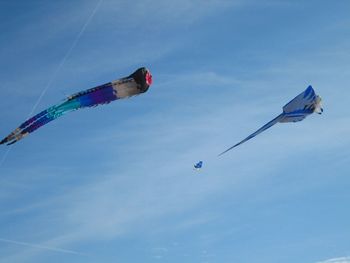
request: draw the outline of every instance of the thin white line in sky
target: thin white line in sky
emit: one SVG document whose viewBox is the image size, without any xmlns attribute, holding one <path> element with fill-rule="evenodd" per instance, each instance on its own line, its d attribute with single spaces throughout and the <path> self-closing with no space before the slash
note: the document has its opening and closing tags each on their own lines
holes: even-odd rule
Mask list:
<svg viewBox="0 0 350 263">
<path fill-rule="evenodd" d="M 39 249 L 43 249 L 61 253 L 71 254 L 80 255 L 87 255 L 76 251 L 52 247 L 36 244 L 24 242 L 15 241 L 13 240 L 0 238 L 0 242 L 2 242 L 12 244 L 29 247 Z"/>
<path fill-rule="evenodd" d="M 45 88 L 44 88 L 37 101 L 34 105 L 28 117 L 29 118 L 34 112 L 36 108 L 47 91 L 52 85 L 57 75 L 63 66 L 77 44 L 87 27 L 90 22 L 100 6 L 103 0 L 99 0 L 93 11 L 85 23 L 75 39 L 74 40 L 71 46 L 65 55 L 56 69 L 54 73 L 48 82 Z"/>
</svg>

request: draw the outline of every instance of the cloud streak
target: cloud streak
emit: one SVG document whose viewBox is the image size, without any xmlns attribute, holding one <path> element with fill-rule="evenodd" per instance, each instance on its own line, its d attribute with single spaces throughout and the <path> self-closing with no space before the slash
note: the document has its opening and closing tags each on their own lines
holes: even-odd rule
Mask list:
<svg viewBox="0 0 350 263">
<path fill-rule="evenodd" d="M 22 242 L 8 239 L 0 238 L 0 242 L 4 242 L 5 243 L 18 245 L 33 248 L 43 250 L 47 250 L 60 253 L 68 254 L 83 255 L 87 255 L 76 251 L 53 247 L 37 244 L 25 242 Z"/>
<path fill-rule="evenodd" d="M 145 96 L 117 104 L 75 113 L 35 134 L 17 147 L 13 160 L 8 160 L 1 176 L 1 236 L 12 238 L 7 240 L 27 248 L 14 249 L 2 248 L 4 262 L 38 262 L 41 257 L 49 257 L 41 245 L 14 241 L 22 239 L 43 241 L 43 246 L 61 250 L 60 247 L 78 247 L 81 251 L 97 249 L 101 258 L 94 260 L 88 257 L 87 262 L 101 262 L 124 253 L 124 262 L 138 262 L 131 257 L 146 246 L 167 248 L 174 239 L 185 247 L 181 254 L 192 254 L 184 262 L 194 262 L 195 246 L 200 247 L 199 251 L 209 251 L 205 246 L 206 242 L 221 262 L 243 261 L 254 262 L 251 249 L 263 250 L 267 258 L 274 254 L 275 243 L 280 241 L 291 249 L 288 262 L 295 262 L 296 248 L 288 246 L 295 239 L 306 240 L 298 222 L 288 220 L 295 217 L 293 206 L 309 211 L 318 206 L 315 201 L 310 208 L 298 198 L 310 190 L 313 201 L 320 197 L 310 188 L 328 185 L 329 176 L 324 170 L 337 171 L 339 179 L 342 174 L 337 165 L 339 160 L 321 162 L 327 153 L 335 155 L 348 145 L 349 119 L 342 111 L 346 102 L 347 86 L 340 80 L 330 81 L 330 75 L 339 76 L 330 61 L 314 53 L 291 57 L 271 52 L 262 52 L 257 45 L 253 55 L 243 51 L 244 57 L 257 55 L 258 59 L 249 61 L 269 61 L 261 68 L 252 68 L 246 63 L 239 64 L 216 43 L 227 43 L 234 53 L 236 47 L 229 42 L 229 35 L 237 33 L 228 27 L 215 36 L 212 31 L 201 36 L 196 35 L 198 23 L 209 28 L 222 18 L 220 11 L 225 10 L 227 15 L 241 15 L 226 9 L 228 1 L 190 2 L 180 1 L 178 6 L 171 2 L 136 1 L 134 8 L 129 8 L 129 3 L 121 1 L 117 4 L 111 1 L 103 4 L 79 46 L 63 71 L 65 84 L 75 91 L 89 83 L 106 80 L 140 63 L 149 63 L 156 82 Z M 298 125 L 282 124 L 224 158 L 208 163 L 202 173 L 193 173 L 192 164 L 199 158 L 209 158 L 239 140 L 278 113 L 287 101 L 315 81 L 314 87 L 326 102 L 324 115 L 311 117 Z M 206 51 L 215 50 L 215 61 L 210 58 L 199 61 L 189 55 L 195 42 L 201 42 Z M 151 255 L 167 257 L 168 262 L 178 262 L 180 251 L 166 251 L 151 251 Z M 31 83 L 44 72 L 39 69 L 31 70 Z M 285 231 L 279 223 L 285 220 L 294 232 Z M 264 237 L 262 229 L 266 229 L 268 241 L 259 242 L 259 237 Z M 296 214 L 301 221 L 309 219 L 309 214 Z M 254 43 L 269 43 L 269 39 L 261 37 L 261 41 L 254 38 Z M 249 20 L 259 13 L 256 8 L 249 15 Z M 313 226 L 322 230 L 319 218 Z M 345 72 L 348 64 L 336 65 Z M 348 158 L 345 150 L 343 161 L 346 168 Z M 4 107 L 2 114 L 15 114 Z M 299 242 L 301 251 L 305 252 L 305 243 Z M 232 260 L 232 251 L 237 252 L 237 260 Z M 230 246 L 227 251 L 221 251 L 226 243 Z M 331 60 L 336 61 L 344 48 Z M 132 239 L 133 246 L 123 247 Z M 276 218 L 262 215 L 271 212 Z M 287 217 L 281 219 L 281 208 Z M 240 33 L 238 38 L 244 38 L 245 32 Z M 318 253 L 318 247 L 309 253 Z M 273 223 L 282 229 L 272 228 Z M 184 240 L 176 240 L 183 234 Z"/>
<path fill-rule="evenodd" d="M 339 257 L 337 258 L 333 258 L 323 261 L 319 261 L 316 263 L 350 263 L 350 257 Z"/>
</svg>

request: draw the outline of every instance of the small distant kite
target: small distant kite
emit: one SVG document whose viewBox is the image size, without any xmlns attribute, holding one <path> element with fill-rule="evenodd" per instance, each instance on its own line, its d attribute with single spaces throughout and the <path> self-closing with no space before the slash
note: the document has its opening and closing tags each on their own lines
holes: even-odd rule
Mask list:
<svg viewBox="0 0 350 263">
<path fill-rule="evenodd" d="M 138 69 L 128 77 L 123 78 L 83 91 L 74 94 L 68 97 L 63 103 L 57 104 L 43 111 L 26 121 L 0 142 L 0 144 L 5 144 L 10 145 L 20 140 L 27 135 L 44 125 L 67 113 L 81 108 L 92 107 L 103 104 L 107 104 L 114 100 L 127 98 L 133 96 L 146 92 L 152 83 L 152 76 L 149 70 L 143 67 Z"/>
<path fill-rule="evenodd" d="M 200 161 L 194 165 L 194 167 L 196 170 L 200 170 L 202 167 L 203 163 L 204 162 Z"/>
<path fill-rule="evenodd" d="M 311 85 L 305 91 L 300 94 L 283 107 L 283 112 L 278 116 L 274 119 L 266 124 L 258 130 L 240 142 L 229 148 L 223 152 L 218 155 L 220 156 L 241 144 L 251 139 L 260 133 L 271 127 L 278 122 L 282 123 L 293 122 L 297 122 L 301 121 L 309 115 L 315 112 L 322 115 L 323 110 L 321 102 L 322 102 L 321 97 L 316 94 Z"/>
</svg>

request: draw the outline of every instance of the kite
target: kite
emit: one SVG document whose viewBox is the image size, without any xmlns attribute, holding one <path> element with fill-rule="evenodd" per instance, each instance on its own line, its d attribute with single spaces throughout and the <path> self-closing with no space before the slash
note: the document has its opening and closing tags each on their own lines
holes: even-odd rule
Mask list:
<svg viewBox="0 0 350 263">
<path fill-rule="evenodd" d="M 129 76 L 83 91 L 74 94 L 70 96 L 63 102 L 55 105 L 43 111 L 31 118 L 30 118 L 23 123 L 5 138 L 0 143 L 10 145 L 20 140 L 24 137 L 46 124 L 69 112 L 80 109 L 80 108 L 93 107 L 103 104 L 107 104 L 115 100 L 122 99 L 141 94 L 147 91 L 152 83 L 152 76 L 149 70 L 143 67 L 138 69 Z"/>
<path fill-rule="evenodd" d="M 260 133 L 266 130 L 274 125 L 279 122 L 282 123 L 293 122 L 297 122 L 301 121 L 309 115 L 315 112 L 322 115 L 323 110 L 322 105 L 322 101 L 321 97 L 316 94 L 312 86 L 308 86 L 306 90 L 297 96 L 283 107 L 283 112 L 278 116 L 263 126 L 255 132 L 244 139 L 238 143 L 218 155 L 220 156 L 238 146 L 251 139 Z"/>
<path fill-rule="evenodd" d="M 200 161 L 194 165 L 194 167 L 196 170 L 200 170 L 202 168 L 203 162 L 204 161 Z"/>
<path fill-rule="evenodd" d="M 323 110 L 322 105 L 322 101 L 321 97 L 316 94 L 311 85 L 306 90 L 297 96 L 283 107 L 283 112 L 278 116 L 269 122 L 252 134 L 247 137 L 241 141 L 218 155 L 220 156 L 231 150 L 236 147 L 251 139 L 260 133 L 266 130 L 271 127 L 277 123 L 297 122 L 301 121 L 313 113 L 322 114 Z M 194 168 L 198 170 L 202 168 L 203 162 L 201 161 L 194 165 Z"/>
</svg>

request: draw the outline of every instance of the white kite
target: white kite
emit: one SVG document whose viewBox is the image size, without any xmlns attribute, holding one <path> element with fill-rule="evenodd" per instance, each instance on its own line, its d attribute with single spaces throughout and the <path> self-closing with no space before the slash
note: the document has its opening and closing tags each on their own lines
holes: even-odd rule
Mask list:
<svg viewBox="0 0 350 263">
<path fill-rule="evenodd" d="M 297 122 L 301 121 L 306 117 L 311 114 L 315 112 L 322 115 L 323 110 L 321 102 L 322 101 L 321 97 L 316 94 L 311 85 L 305 91 L 300 94 L 283 107 L 283 112 L 278 116 L 274 119 L 266 124 L 255 132 L 240 142 L 229 148 L 223 152 L 218 155 L 220 156 L 241 144 L 249 140 L 272 126 L 277 123 Z"/>
</svg>

